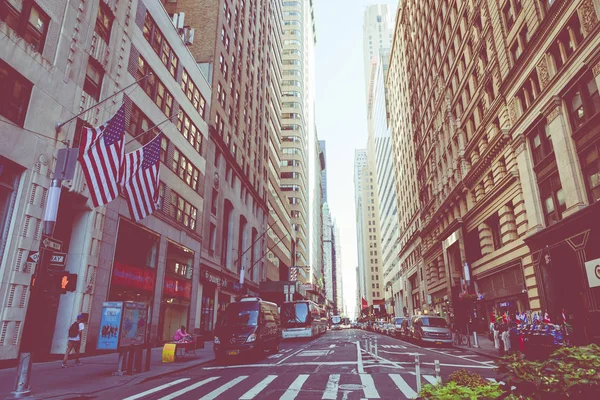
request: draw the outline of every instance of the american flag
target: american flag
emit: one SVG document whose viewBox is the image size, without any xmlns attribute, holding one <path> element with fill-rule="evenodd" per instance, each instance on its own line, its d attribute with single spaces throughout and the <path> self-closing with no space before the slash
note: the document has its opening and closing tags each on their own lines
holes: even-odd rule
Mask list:
<svg viewBox="0 0 600 400">
<path fill-rule="evenodd" d="M 107 204 L 116 198 L 119 192 L 119 182 L 124 155 L 125 105 L 123 104 L 116 113 L 104 124 L 98 127 L 84 127 L 82 133 L 82 140 L 79 150 L 79 159 L 89 190 L 91 199 L 94 207 L 98 207 Z"/>
<path fill-rule="evenodd" d="M 133 218 L 138 221 L 153 213 L 158 208 L 159 192 L 159 169 L 161 149 L 161 143 L 162 133 L 157 135 L 154 139 L 142 147 L 125 155 L 125 164 L 123 170 L 122 184 L 127 196 L 130 211 Z"/>
</svg>

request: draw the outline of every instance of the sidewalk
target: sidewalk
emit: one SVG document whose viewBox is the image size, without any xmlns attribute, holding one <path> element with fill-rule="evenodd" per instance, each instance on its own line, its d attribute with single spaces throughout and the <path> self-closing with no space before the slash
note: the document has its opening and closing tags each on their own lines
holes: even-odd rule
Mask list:
<svg viewBox="0 0 600 400">
<path fill-rule="evenodd" d="M 478 334 L 479 348 L 473 347 L 457 345 L 453 345 L 457 348 L 461 348 L 466 349 L 472 352 L 493 358 L 500 358 L 498 350 L 494 346 L 494 342 L 489 340 L 489 339 L 486 335 Z M 471 344 L 473 344 L 473 338 L 471 335 Z"/>
<path fill-rule="evenodd" d="M 118 354 L 110 354 L 86 357 L 81 358 L 83 364 L 77 368 L 71 360 L 67 369 L 61 368 L 61 360 L 33 364 L 31 376 L 30 388 L 36 399 L 70 399 L 77 398 L 82 395 L 100 392 L 105 389 L 118 387 L 127 384 L 133 384 L 164 375 L 180 371 L 206 363 L 214 359 L 213 342 L 205 342 L 205 349 L 196 350 L 197 357 L 188 353 L 184 359 L 169 363 L 161 363 L 162 348 L 152 348 L 150 371 L 127 376 L 111 376 L 117 369 Z M 16 380 L 16 368 L 11 368 L 0 370 L 0 399 L 5 399 L 13 391 Z"/>
</svg>

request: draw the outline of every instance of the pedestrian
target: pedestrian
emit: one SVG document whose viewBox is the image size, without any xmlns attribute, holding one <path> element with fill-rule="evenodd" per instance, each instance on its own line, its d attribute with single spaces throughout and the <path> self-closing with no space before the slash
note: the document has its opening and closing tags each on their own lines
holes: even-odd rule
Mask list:
<svg viewBox="0 0 600 400">
<path fill-rule="evenodd" d="M 83 322 L 84 318 L 81 314 L 77 316 L 77 320 L 71 325 L 68 331 L 68 343 L 66 353 L 65 353 L 61 367 L 66 369 L 67 365 L 68 359 L 71 350 L 74 350 L 76 358 L 75 363 L 78 366 L 82 364 L 79 358 L 80 354 L 80 348 L 82 333 L 85 327 Z"/>
</svg>

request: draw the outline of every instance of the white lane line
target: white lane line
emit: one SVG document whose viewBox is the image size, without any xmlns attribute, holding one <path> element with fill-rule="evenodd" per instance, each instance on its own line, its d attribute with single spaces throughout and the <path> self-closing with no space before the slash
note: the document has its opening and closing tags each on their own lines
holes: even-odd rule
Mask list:
<svg viewBox="0 0 600 400">
<path fill-rule="evenodd" d="M 307 348 L 309 346 L 304 346 L 295 352 L 284 358 L 275 364 L 278 365 L 282 363 L 286 360 L 301 352 Z"/>
<path fill-rule="evenodd" d="M 216 398 L 224 392 L 231 388 L 248 377 L 249 376 L 239 376 L 218 388 L 209 393 L 201 398 L 199 399 L 202 400 L 212 400 Z"/>
<path fill-rule="evenodd" d="M 400 374 L 389 374 L 390 378 L 391 378 L 398 388 L 404 395 L 405 397 L 410 398 L 416 398 L 417 394 L 408 384 L 402 377 Z"/>
<path fill-rule="evenodd" d="M 438 351 L 431 349 L 424 349 L 423 347 L 417 346 L 420 348 L 424 350 L 429 350 L 429 351 L 444 355 L 450 357 L 454 357 L 463 361 L 469 361 L 473 363 L 479 363 L 477 364 L 488 365 L 483 362 L 475 360 L 471 360 L 465 359 L 459 356 L 457 356 L 453 354 L 448 353 L 444 353 L 440 351 Z"/>
<path fill-rule="evenodd" d="M 334 348 L 337 346 L 335 344 L 331 344 L 330 346 L 329 344 L 329 348 Z"/>
<path fill-rule="evenodd" d="M 309 376 L 308 374 L 300 374 L 292 384 L 288 388 L 284 394 L 280 398 L 280 400 L 294 400 L 297 396 L 301 390 L 302 386 Z"/>
<path fill-rule="evenodd" d="M 242 400 L 246 400 L 253 399 L 263 390 L 274 380 L 277 378 L 277 375 L 268 375 L 268 376 L 247 392 L 238 399 Z"/>
<path fill-rule="evenodd" d="M 174 381 L 151 389 L 123 399 L 124 400 L 133 400 L 138 399 L 147 395 L 155 393 L 159 391 L 176 385 L 182 382 L 184 382 L 190 379 L 191 378 L 183 378 Z"/>
<path fill-rule="evenodd" d="M 326 389 L 322 397 L 323 400 L 327 399 L 328 400 L 335 400 L 337 399 L 338 391 L 338 387 L 340 379 L 340 375 L 338 374 L 333 374 L 329 376 L 329 379 L 327 383 Z"/>
<path fill-rule="evenodd" d="M 206 379 L 191 385 L 180 390 L 163 397 L 158 400 L 170 400 L 204 385 L 215 380 L 221 378 L 219 377 L 213 377 Z"/>
<path fill-rule="evenodd" d="M 498 381 L 496 379 L 492 378 L 485 378 L 491 382 L 495 383 Z"/>
<path fill-rule="evenodd" d="M 362 358 L 361 350 L 359 341 L 356 341 L 358 342 L 355 342 L 357 347 L 357 354 L 358 372 L 360 373 L 365 373 Z"/>
<path fill-rule="evenodd" d="M 423 378 L 429 383 L 433 385 L 436 385 L 437 383 L 436 378 L 434 376 L 430 375 L 422 375 Z"/>
<path fill-rule="evenodd" d="M 365 399 L 366 398 L 376 398 L 376 399 L 380 398 L 379 394 L 374 384 L 374 382 L 372 376 L 368 374 L 360 374 L 359 377 L 360 375 L 361 382 L 364 387 L 363 390 Z"/>
<path fill-rule="evenodd" d="M 438 365 L 443 366 L 455 367 L 468 368 L 491 369 L 496 368 L 487 364 L 479 365 L 475 365 L 455 364 L 449 364 L 441 363 Z M 421 365 L 436 365 L 433 363 L 425 362 L 427 363 L 421 363 Z"/>
</svg>

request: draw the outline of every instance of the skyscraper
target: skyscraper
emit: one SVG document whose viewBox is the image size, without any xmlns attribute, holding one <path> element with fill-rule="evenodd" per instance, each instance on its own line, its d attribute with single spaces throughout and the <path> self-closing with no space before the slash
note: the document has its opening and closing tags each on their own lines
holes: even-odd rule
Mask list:
<svg viewBox="0 0 600 400">
<path fill-rule="evenodd" d="M 319 140 L 320 156 L 323 160 L 322 159 L 322 164 L 326 167 L 322 169 L 321 174 L 322 197 L 321 201 L 322 204 L 327 203 L 327 167 L 326 158 L 327 160 L 326 153 L 326 140 Z"/>
<path fill-rule="evenodd" d="M 372 59 L 377 59 L 386 51 L 391 48 L 393 39 L 395 10 L 392 6 L 385 4 L 375 4 L 367 7 L 364 14 L 363 27 L 363 57 L 365 84 L 365 93 L 368 97 L 369 78 Z"/>
<path fill-rule="evenodd" d="M 301 282 L 313 282 L 313 275 L 310 264 L 311 233 L 309 224 L 313 207 L 312 201 L 314 197 L 311 184 L 314 180 L 314 146 L 315 138 L 314 115 L 314 75 L 313 70 L 316 36 L 313 16 L 312 1 L 306 0 L 283 3 L 283 20 L 284 26 L 282 62 L 283 66 L 281 86 L 282 90 L 281 141 L 282 145 L 281 164 L 281 189 L 286 195 L 291 208 L 291 222 L 296 235 L 296 250 L 295 259 L 297 265 L 305 268 L 300 268 L 298 277 Z"/>
<path fill-rule="evenodd" d="M 357 236 L 357 244 L 358 266 L 360 278 L 357 284 L 357 288 L 362 298 L 368 301 L 370 300 L 369 294 L 367 290 L 367 274 L 366 276 L 367 262 L 363 245 L 365 238 L 365 220 L 366 214 L 364 210 L 363 191 L 362 192 L 365 170 L 367 163 L 367 153 L 366 149 L 355 149 L 354 170 L 355 209 Z"/>
</svg>

